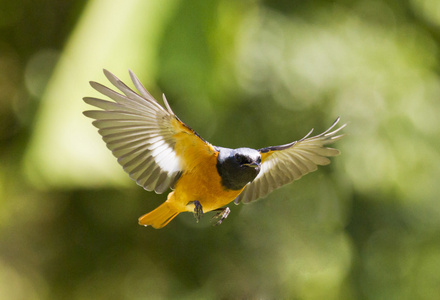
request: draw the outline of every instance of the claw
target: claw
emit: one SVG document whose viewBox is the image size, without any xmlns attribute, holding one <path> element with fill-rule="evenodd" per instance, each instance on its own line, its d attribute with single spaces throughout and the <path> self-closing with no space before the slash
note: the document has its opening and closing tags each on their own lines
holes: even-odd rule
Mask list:
<svg viewBox="0 0 440 300">
<path fill-rule="evenodd" d="M 203 208 L 199 201 L 198 202 L 197 200 L 192 203 L 195 205 L 194 212 L 194 216 L 196 220 L 197 224 L 198 223 L 203 214 Z"/>
<path fill-rule="evenodd" d="M 213 225 L 213 226 L 217 226 L 221 224 L 223 221 L 223 220 L 227 218 L 230 212 L 230 211 L 229 207 L 225 207 L 225 208 L 214 210 L 219 212 L 213 216 L 212 220 L 214 224 Z"/>
</svg>

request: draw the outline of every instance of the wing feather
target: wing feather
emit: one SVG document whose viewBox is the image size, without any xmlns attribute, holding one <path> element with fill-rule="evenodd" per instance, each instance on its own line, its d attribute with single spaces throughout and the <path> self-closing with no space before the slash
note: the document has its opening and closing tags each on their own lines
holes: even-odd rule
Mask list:
<svg viewBox="0 0 440 300">
<path fill-rule="evenodd" d="M 155 99 L 145 88 L 133 72 L 129 71 L 130 78 L 138 92 L 134 91 L 109 71 L 104 70 L 105 76 L 121 93 L 111 89 L 97 82 L 89 82 L 92 87 L 112 101 L 91 97 L 85 97 L 83 101 L 99 110 L 88 110 L 83 114 L 95 120 L 91 123 L 98 128 L 99 133 L 122 167 L 137 184 L 149 191 L 153 190 L 157 193 L 162 193 L 169 188 L 173 188 L 175 184 L 188 165 L 192 163 L 191 158 L 183 157 L 183 151 L 179 152 L 175 149 L 184 149 L 191 152 L 196 150 L 203 155 L 212 155 L 215 151 L 213 147 L 205 141 L 194 131 L 178 119 L 171 109 L 164 95 L 163 98 L 165 107 L 158 103 Z M 191 147 L 198 147 L 192 150 Z"/>
<path fill-rule="evenodd" d="M 299 179 L 306 174 L 315 171 L 319 165 L 326 165 L 330 163 L 329 157 L 335 156 L 339 154 L 339 150 L 331 148 L 325 147 L 325 145 L 332 143 L 342 138 L 344 135 L 336 135 L 346 124 L 343 125 L 338 128 L 333 130 L 339 121 L 339 117 L 329 129 L 318 135 L 310 137 L 312 130 L 302 139 L 285 145 L 275 146 L 259 149 L 262 156 L 262 164 L 260 173 L 252 182 L 248 184 L 240 195 L 235 200 L 236 205 L 241 202 L 247 203 L 255 200 L 264 197 L 275 189 L 291 182 Z"/>
</svg>

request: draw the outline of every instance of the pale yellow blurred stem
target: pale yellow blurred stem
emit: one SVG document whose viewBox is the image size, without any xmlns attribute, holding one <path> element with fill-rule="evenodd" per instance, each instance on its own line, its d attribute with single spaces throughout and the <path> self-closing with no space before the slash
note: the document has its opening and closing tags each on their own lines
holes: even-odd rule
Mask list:
<svg viewBox="0 0 440 300">
<path fill-rule="evenodd" d="M 156 66 L 154 60 L 160 31 L 177 2 L 173 0 L 151 1 L 138 0 L 118 1 L 95 0 L 90 1 L 64 49 L 44 94 L 36 121 L 34 133 L 24 161 L 25 173 L 34 184 L 40 187 L 55 186 L 60 187 L 87 186 L 111 184 L 126 184 L 129 180 L 105 146 L 89 120 L 81 114 L 87 107 L 81 99 L 85 96 L 97 95 L 88 84 L 89 79 L 99 81 L 103 79 L 102 68 L 110 69 L 123 79 L 128 80 L 128 69 L 133 69 L 145 83 L 154 78 Z"/>
</svg>

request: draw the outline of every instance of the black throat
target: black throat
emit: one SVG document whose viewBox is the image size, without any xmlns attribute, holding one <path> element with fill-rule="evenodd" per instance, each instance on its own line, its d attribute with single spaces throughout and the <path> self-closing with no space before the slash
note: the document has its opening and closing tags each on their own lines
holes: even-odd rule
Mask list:
<svg viewBox="0 0 440 300">
<path fill-rule="evenodd" d="M 247 184 L 255 179 L 260 170 L 259 161 L 257 166 L 250 166 L 245 164 L 242 160 L 243 158 L 255 163 L 260 160 L 260 153 L 256 150 L 248 148 L 230 149 L 229 148 L 215 147 L 219 152 L 217 160 L 217 171 L 221 178 L 221 183 L 225 189 L 232 190 L 240 190 Z"/>
</svg>

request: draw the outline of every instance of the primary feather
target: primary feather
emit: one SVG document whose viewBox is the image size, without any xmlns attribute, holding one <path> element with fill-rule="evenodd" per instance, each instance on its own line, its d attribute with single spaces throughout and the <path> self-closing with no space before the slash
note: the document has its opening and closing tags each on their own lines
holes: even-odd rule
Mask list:
<svg viewBox="0 0 440 300">
<path fill-rule="evenodd" d="M 266 147 L 259 150 L 262 155 L 262 161 L 261 170 L 255 180 L 248 184 L 243 191 L 235 200 L 236 205 L 241 202 L 247 203 L 266 196 L 269 193 L 278 188 L 295 180 L 300 179 L 303 175 L 316 170 L 318 165 L 326 165 L 330 163 L 329 157 L 339 155 L 339 150 L 330 148 L 324 146 L 331 143 L 333 143 L 344 136 L 336 134 L 347 125 L 345 124 L 334 130 L 332 129 L 336 126 L 340 119 L 338 118 L 329 129 L 322 133 L 312 137 L 307 137 L 313 132 L 311 131 L 302 139 L 285 145 Z"/>
<path fill-rule="evenodd" d="M 167 109 L 163 108 L 142 85 L 136 76 L 130 71 L 130 75 L 140 95 L 131 89 L 110 72 L 104 70 L 105 75 L 114 86 L 120 90 L 122 94 L 95 82 L 90 83 L 94 89 L 113 100 L 115 102 L 89 97 L 84 98 L 85 102 L 102 110 L 92 110 L 84 112 L 85 115 L 94 119 L 93 125 L 97 127 L 107 146 L 118 159 L 118 161 L 131 178 L 147 190 L 162 193 L 175 184 L 182 171 L 182 161 L 175 153 L 174 148 L 176 141 L 174 137 L 178 132 L 172 123 L 172 119 L 177 119 L 167 103 Z"/>
</svg>

